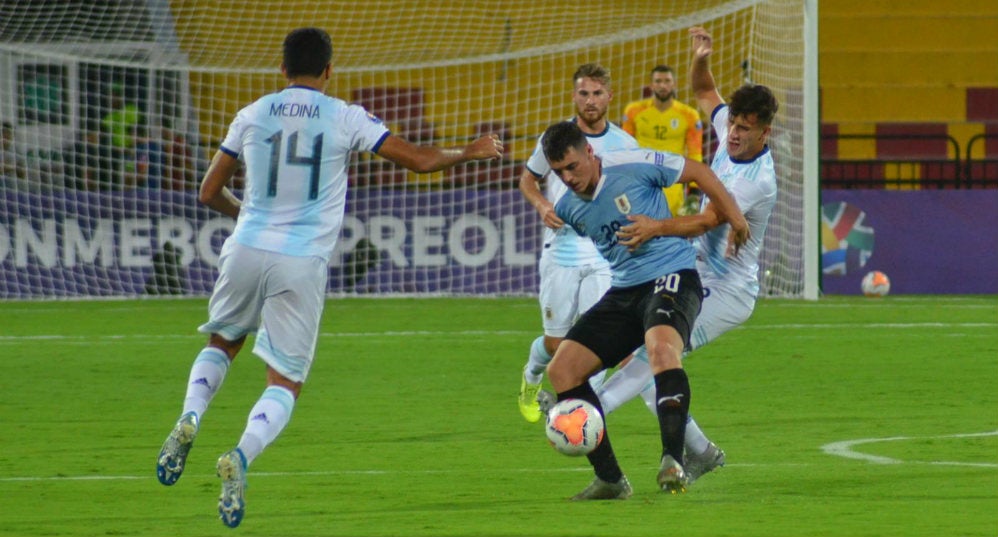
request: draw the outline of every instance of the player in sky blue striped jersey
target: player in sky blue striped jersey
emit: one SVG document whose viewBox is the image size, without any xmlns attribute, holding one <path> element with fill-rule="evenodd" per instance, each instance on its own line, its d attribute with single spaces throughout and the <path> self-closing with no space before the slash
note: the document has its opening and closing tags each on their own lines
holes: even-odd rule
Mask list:
<svg viewBox="0 0 998 537">
<path fill-rule="evenodd" d="M 323 94 L 331 77 L 332 44 L 328 33 L 318 28 L 300 28 L 285 37 L 281 70 L 289 83 L 283 90 L 262 97 L 238 113 L 203 179 L 199 201 L 237 220 L 234 231 L 221 248 L 218 278 L 209 303 L 209 321 L 198 328 L 210 338 L 192 364 L 181 416 L 165 442 L 157 460 L 157 477 L 163 485 L 173 485 L 182 473 L 202 417 L 249 333 L 257 332 L 253 352 L 267 364 L 266 388 L 249 413 L 247 424 L 237 445 L 218 459 L 217 471 L 223 485 L 218 507 L 224 525 L 237 527 L 244 517 L 244 491 L 248 466 L 280 433 L 287 424 L 313 360 L 327 284 L 328 266 L 343 220 L 347 186 L 346 169 L 351 151 L 369 151 L 416 172 L 432 172 L 473 160 L 497 159 L 502 155 L 503 143 L 493 135 L 482 136 L 464 147 L 443 148 L 413 144 L 390 133 L 383 123 L 360 106 Z M 246 189 L 240 201 L 225 187 L 241 164 L 245 163 Z"/>
<path fill-rule="evenodd" d="M 532 342 L 522 375 L 518 402 L 519 410 L 528 422 L 538 422 L 542 417 L 537 399 L 545 370 L 559 344 L 577 317 L 592 306 L 609 288 L 611 275 L 608 262 L 601 256 L 590 239 L 576 233 L 555 214 L 554 205 L 568 190 L 551 172 L 539 139 L 533 153 L 526 163 L 519 182 L 520 191 L 538 213 L 544 226 L 543 246 L 538 264 L 539 282 L 538 300 L 541 308 L 543 333 Z M 577 68 L 572 77 L 572 99 L 577 113 L 571 120 L 578 125 L 597 155 L 613 150 L 639 147 L 636 140 L 605 117 L 613 95 L 609 70 L 597 63 L 586 63 Z M 543 181 L 544 193 L 539 189 Z"/>
</svg>

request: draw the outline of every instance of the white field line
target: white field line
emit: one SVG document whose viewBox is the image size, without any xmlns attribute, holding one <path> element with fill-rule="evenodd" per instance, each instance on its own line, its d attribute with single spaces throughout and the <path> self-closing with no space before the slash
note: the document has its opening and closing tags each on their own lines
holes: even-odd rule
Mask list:
<svg viewBox="0 0 998 537">
<path fill-rule="evenodd" d="M 816 302 L 789 299 L 783 300 L 777 300 L 759 299 L 759 304 L 766 308 L 789 308 L 812 309 L 841 308 L 897 308 L 920 307 L 967 309 L 998 309 L 998 299 L 990 303 L 981 303 L 981 298 L 947 298 L 935 297 L 931 298 L 907 297 L 900 297 L 878 298 L 874 297 L 864 301 L 832 302 L 820 300 Z"/>
<path fill-rule="evenodd" d="M 310 476 L 314 477 L 331 476 L 357 476 L 438 475 L 455 475 L 478 474 L 482 471 L 480 467 L 462 469 L 412 470 L 395 469 L 387 470 L 347 470 L 268 472 L 253 472 L 251 477 L 293 477 Z M 0 483 L 44 482 L 95 481 L 108 481 L 153 480 L 155 475 L 115 475 L 49 476 L 22 476 L 0 477 Z M 510 474 L 529 473 L 589 473 L 593 470 L 588 466 L 566 468 L 506 468 L 500 471 Z M 780 466 L 803 467 L 816 465 L 818 463 L 726 463 L 724 469 Z M 217 478 L 215 473 L 184 473 L 191 479 L 207 480 Z M 634 471 L 644 470 L 650 472 L 659 468 L 649 466 L 644 468 L 638 468 Z M 498 468 L 490 471 L 499 472 Z"/>
<path fill-rule="evenodd" d="M 929 298 L 913 296 L 905 297 L 872 298 L 867 301 L 851 302 L 810 301 L 789 299 L 760 299 L 759 304 L 766 308 L 822 309 L 861 308 L 894 308 L 924 307 L 930 304 L 933 309 L 947 308 L 972 310 L 977 309 L 998 310 L 998 296 L 993 303 L 981 303 L 980 297 L 943 297 L 937 296 Z M 30 307 L 18 301 L 4 302 L 0 300 L 0 314 L 70 313 L 75 312 L 91 314 L 146 312 L 150 310 L 149 304 L 155 302 L 155 308 L 171 311 L 196 311 L 203 315 L 207 308 L 206 302 L 189 303 L 182 299 L 157 299 L 141 300 L 142 306 L 125 305 L 126 299 L 84 299 L 83 304 L 90 304 L 97 300 L 111 305 L 97 309 L 90 307 L 77 307 L 74 301 L 58 301 L 49 306 Z M 537 309 L 536 302 L 523 303 L 517 302 L 508 304 L 508 308 L 518 308 Z M 341 299 L 331 297 L 327 302 L 327 309 L 336 306 Z M 372 298 L 376 300 L 390 300 L 394 297 Z"/>
<path fill-rule="evenodd" d="M 920 322 L 918 323 L 801 323 L 779 324 L 752 324 L 740 327 L 734 330 L 831 330 L 884 329 L 915 329 L 994 328 L 998 327 L 998 322 L 974 322 L 956 323 L 934 322 Z M 322 338 L 367 338 L 371 337 L 402 338 L 423 336 L 430 337 L 480 337 L 488 335 L 509 336 L 529 336 L 539 332 L 531 330 L 417 330 L 411 331 L 400 330 L 396 331 L 379 331 L 363 332 L 319 333 Z M 131 334 L 78 335 L 44 334 L 16 336 L 0 335 L 0 344 L 39 341 L 68 342 L 88 342 L 99 341 L 108 342 L 141 339 L 148 340 L 165 340 L 202 339 L 205 335 L 193 333 L 191 334 L 169 334 L 163 335 Z"/>
<path fill-rule="evenodd" d="M 839 442 L 825 445 L 821 449 L 827 453 L 848 458 L 860 459 L 879 464 L 908 464 L 958 466 L 989 468 L 998 468 L 998 464 L 948 461 L 907 461 L 858 453 L 851 450 L 853 445 L 878 442 L 912 440 L 924 438 L 957 438 L 991 436 L 998 435 L 998 430 L 993 432 L 936 436 L 930 437 L 897 437 L 862 439 Z M 253 478 L 263 477 L 344 476 L 442 475 L 461 475 L 478 472 L 479 468 L 436 470 L 341 470 L 286 472 L 253 472 Z M 150 475 L 94 475 L 72 476 L 22 476 L 0 477 L 0 483 L 92 481 L 109 481 L 152 480 L 154 476 Z M 503 471 L 509 473 L 568 473 L 591 472 L 590 468 L 584 466 L 575 468 L 508 468 Z M 748 468 L 774 466 L 785 466 L 804 467 L 816 464 L 800 463 L 727 463 L 724 468 Z M 213 474 L 193 474 L 187 479 L 207 480 L 216 476 Z M 655 468 L 647 467 L 649 471 Z"/>
<path fill-rule="evenodd" d="M 876 438 L 855 439 L 826 444 L 821 447 L 822 451 L 830 455 L 853 459 L 862 460 L 876 464 L 909 464 L 914 463 L 918 464 L 998 468 L 998 463 L 975 463 L 948 461 L 907 461 L 893 458 L 862 453 L 853 449 L 856 446 L 867 444 L 928 439 L 953 439 L 998 436 L 998 430 L 988 432 L 917 437 L 909 436 L 903 436 Z"/>
<path fill-rule="evenodd" d="M 738 328 L 747 330 L 786 329 L 861 329 L 865 328 L 880 329 L 945 328 L 981 328 L 998 327 L 998 322 L 967 322 L 957 323 L 935 322 L 919 322 L 915 323 L 795 323 L 773 324 L 754 324 L 744 325 Z"/>
<path fill-rule="evenodd" d="M 252 478 L 262 477 L 329 476 L 359 475 L 384 476 L 401 475 L 456 475 L 480 472 L 481 468 L 467 468 L 469 469 L 437 470 L 403 470 L 399 469 L 383 470 L 340 470 L 289 472 L 252 472 Z M 153 474 L 140 476 L 136 475 L 116 475 L 55 476 L 35 477 L 31 476 L 9 477 L 0 477 L 0 483 L 11 482 L 47 482 L 70 481 L 106 481 L 149 480 L 155 479 Z M 591 472 L 590 467 L 580 467 L 576 468 L 556 468 L 506 469 L 506 473 L 556 473 L 579 472 Z M 194 479 L 203 479 L 216 478 L 215 474 L 206 474 L 191 474 Z"/>
</svg>

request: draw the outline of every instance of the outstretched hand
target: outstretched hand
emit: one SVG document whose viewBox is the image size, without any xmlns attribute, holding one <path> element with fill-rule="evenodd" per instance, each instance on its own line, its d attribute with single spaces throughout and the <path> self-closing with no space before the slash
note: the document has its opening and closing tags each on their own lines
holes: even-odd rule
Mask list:
<svg viewBox="0 0 998 537">
<path fill-rule="evenodd" d="M 497 134 L 491 134 L 480 137 L 474 141 L 465 148 L 465 154 L 473 160 L 495 160 L 500 158 L 503 154 L 504 146 L 502 141 Z"/>
<path fill-rule="evenodd" d="M 696 26 L 689 29 L 689 33 L 693 41 L 693 51 L 694 59 L 701 59 L 709 56 L 712 52 L 712 36 L 705 28 Z"/>
</svg>

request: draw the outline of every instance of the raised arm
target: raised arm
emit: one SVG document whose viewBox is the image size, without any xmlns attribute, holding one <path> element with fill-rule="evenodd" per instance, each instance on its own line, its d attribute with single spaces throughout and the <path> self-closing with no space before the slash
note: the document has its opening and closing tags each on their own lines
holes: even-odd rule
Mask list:
<svg viewBox="0 0 998 537">
<path fill-rule="evenodd" d="M 691 86 L 698 105 L 704 113 L 709 115 L 720 105 L 725 102 L 718 91 L 712 74 L 710 70 L 709 59 L 712 52 L 712 37 L 703 27 L 694 27 L 689 29 L 689 33 L 692 39 L 692 55 L 690 73 Z"/>
<path fill-rule="evenodd" d="M 429 145 L 415 145 L 401 137 L 389 134 L 378 150 L 376 154 L 417 173 L 423 173 L 439 171 L 466 162 L 478 160 L 493 160 L 501 157 L 503 150 L 503 142 L 495 135 L 482 136 L 464 147 L 451 147 L 445 148 Z"/>
</svg>

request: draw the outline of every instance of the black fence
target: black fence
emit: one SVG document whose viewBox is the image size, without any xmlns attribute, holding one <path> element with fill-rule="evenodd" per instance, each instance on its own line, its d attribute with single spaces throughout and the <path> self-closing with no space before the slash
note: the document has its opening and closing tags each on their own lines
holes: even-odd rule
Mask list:
<svg viewBox="0 0 998 537">
<path fill-rule="evenodd" d="M 962 151 L 956 139 L 948 135 L 929 135 L 913 134 L 879 135 L 848 134 L 822 135 L 822 142 L 874 141 L 877 145 L 877 159 L 848 159 L 820 157 L 820 175 L 822 188 L 849 189 L 965 189 L 998 188 L 998 151 L 988 146 L 998 144 L 998 134 L 977 134 L 969 140 L 966 151 Z M 974 153 L 985 154 L 985 158 L 973 158 Z"/>
</svg>

